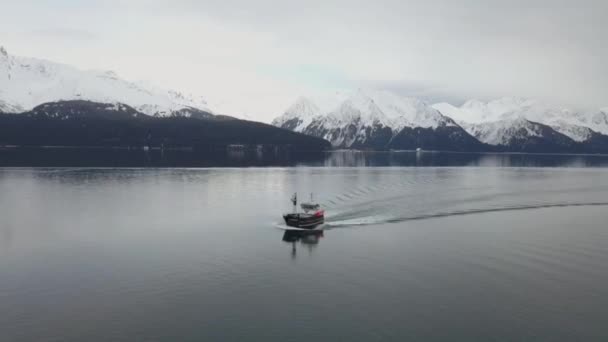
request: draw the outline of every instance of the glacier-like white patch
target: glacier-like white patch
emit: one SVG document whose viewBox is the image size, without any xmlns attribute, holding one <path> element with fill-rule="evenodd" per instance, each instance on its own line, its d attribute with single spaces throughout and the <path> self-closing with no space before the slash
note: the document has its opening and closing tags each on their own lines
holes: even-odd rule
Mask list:
<svg viewBox="0 0 608 342">
<path fill-rule="evenodd" d="M 342 93 L 336 93 L 320 98 L 301 97 L 280 116 L 273 121 L 273 125 L 284 128 L 287 122 L 296 123 L 292 128 L 297 132 L 322 131 L 327 132 L 322 137 L 328 140 L 335 146 L 349 147 L 356 141 L 362 144 L 369 139 L 368 131 L 373 132 L 381 128 L 390 128 L 394 135 L 406 127 L 436 128 L 440 126 L 458 126 L 455 122 L 424 102 L 414 98 L 401 97 L 390 92 L 360 89 L 352 92 Z"/>
<path fill-rule="evenodd" d="M 608 114 L 601 110 L 594 112 L 574 111 L 567 108 L 556 108 L 535 100 L 522 98 L 505 97 L 497 100 L 486 102 L 475 100 L 468 101 L 459 107 L 446 103 L 440 103 L 433 105 L 435 109 L 459 122 L 466 129 L 474 126 L 478 129 L 483 126 L 490 131 L 497 131 L 508 132 L 505 126 L 499 129 L 499 125 L 509 125 L 519 118 L 546 125 L 578 142 L 583 142 L 592 137 L 594 131 L 604 134 L 608 134 Z M 499 139 L 493 136 L 492 141 L 505 140 L 510 138 Z"/>
<path fill-rule="evenodd" d="M 167 115 L 185 108 L 191 107 L 212 113 L 203 98 L 183 94 L 177 91 L 167 90 L 142 82 L 132 82 L 122 79 L 115 73 L 111 71 L 84 71 L 67 65 L 39 59 L 15 56 L 8 54 L 4 48 L 0 52 L 0 111 L 7 112 L 21 112 L 29 110 L 43 103 L 65 100 L 85 100 L 103 103 L 126 104 L 148 115 Z"/>
</svg>

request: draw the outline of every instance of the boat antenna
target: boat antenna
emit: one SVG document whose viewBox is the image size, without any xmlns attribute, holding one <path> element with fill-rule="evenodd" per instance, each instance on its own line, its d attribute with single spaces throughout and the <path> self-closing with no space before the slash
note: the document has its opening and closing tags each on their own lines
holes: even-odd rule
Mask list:
<svg viewBox="0 0 608 342">
<path fill-rule="evenodd" d="M 313 193 L 311 191 L 310 195 L 311 203 L 314 203 L 313 197 Z"/>
<path fill-rule="evenodd" d="M 298 211 L 297 210 L 297 192 L 292 196 L 291 200 L 293 204 L 294 208 L 294 212 Z"/>
</svg>

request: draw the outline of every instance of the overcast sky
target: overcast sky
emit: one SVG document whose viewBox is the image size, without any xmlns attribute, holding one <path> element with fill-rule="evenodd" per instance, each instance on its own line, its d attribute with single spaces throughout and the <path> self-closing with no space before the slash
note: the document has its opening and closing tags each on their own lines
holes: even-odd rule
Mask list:
<svg viewBox="0 0 608 342">
<path fill-rule="evenodd" d="M 204 96 L 212 106 L 230 114 L 247 114 L 252 118 L 269 122 L 299 96 L 360 87 L 386 89 L 405 95 L 422 97 L 431 102 L 447 101 L 457 105 L 467 98 L 487 99 L 504 96 L 532 97 L 575 107 L 608 107 L 608 1 L 570 1 L 550 0 L 534 1 L 464 0 L 336 1 L 204 0 L 132 0 L 0 0 L 0 43 L 12 54 L 44 58 L 85 68 L 110 69 L 127 79 L 152 81 L 158 85 Z"/>
</svg>

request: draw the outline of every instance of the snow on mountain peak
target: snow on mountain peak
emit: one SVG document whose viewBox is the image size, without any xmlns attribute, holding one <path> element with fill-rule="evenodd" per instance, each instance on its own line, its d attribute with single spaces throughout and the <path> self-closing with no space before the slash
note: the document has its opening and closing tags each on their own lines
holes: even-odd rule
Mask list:
<svg viewBox="0 0 608 342">
<path fill-rule="evenodd" d="M 297 115 L 305 117 L 314 117 L 320 114 L 320 110 L 317 104 L 312 100 L 306 97 L 301 97 L 293 104 L 287 109 L 286 114 L 291 116 L 295 116 Z"/>
<path fill-rule="evenodd" d="M 337 93 L 320 100 L 312 100 L 308 98 L 300 98 L 286 110 L 284 114 L 273 121 L 273 125 L 292 130 L 326 138 L 335 146 L 349 147 L 353 144 L 360 146 L 367 144 L 372 140 L 377 143 L 382 139 L 394 137 L 406 127 L 436 129 L 440 127 L 459 127 L 456 123 L 422 101 L 414 98 L 402 97 L 389 92 L 363 89 L 359 89 L 348 93 Z"/>
<path fill-rule="evenodd" d="M 486 103 L 476 99 L 469 99 L 471 100 L 467 100 L 462 106 L 462 108 L 470 109 L 481 108 L 485 108 L 486 104 Z"/>
<path fill-rule="evenodd" d="M 419 99 L 407 97 L 401 97 L 389 92 L 380 92 L 376 94 L 377 103 L 384 113 L 390 118 L 395 121 L 394 126 L 400 128 L 407 127 L 414 127 L 435 128 L 438 126 L 453 126 L 457 125 L 451 119 L 444 116 L 437 110 Z"/>
<path fill-rule="evenodd" d="M 205 101 L 199 98 L 145 84 L 141 82 L 132 82 L 124 80 L 112 71 L 81 70 L 67 65 L 34 58 L 21 57 L 9 55 L 3 47 L 0 57 L 0 111 L 27 111 L 43 103 L 65 100 L 84 100 L 102 103 L 122 103 L 130 106 L 141 112 L 150 115 L 170 115 L 181 110 L 192 108 L 206 112 L 211 112 Z"/>
<path fill-rule="evenodd" d="M 107 78 L 113 80 L 118 80 L 119 78 L 118 74 L 116 72 L 109 70 L 105 71 L 104 71 L 99 74 L 98 77 L 103 78 Z"/>
<path fill-rule="evenodd" d="M 522 139 L 531 137 L 540 136 L 537 126 L 529 121 L 522 117 L 517 118 L 490 122 L 476 123 L 463 123 L 462 126 L 465 130 L 482 142 L 492 145 L 508 145 L 511 140 L 515 138 Z"/>
<path fill-rule="evenodd" d="M 439 110 L 444 114 L 449 116 L 458 121 L 473 123 L 489 122 L 510 119 L 510 114 L 515 113 L 515 115 L 524 108 L 528 108 L 535 105 L 535 101 L 529 99 L 518 97 L 505 97 L 488 102 L 484 102 L 476 99 L 465 102 L 460 108 L 452 106 L 448 104 L 442 103 L 432 106 Z"/>
<path fill-rule="evenodd" d="M 387 119 L 371 97 L 359 90 L 352 95 L 340 104 L 335 110 L 328 114 L 328 117 L 340 123 L 347 123 L 357 119 L 368 125 L 372 125 L 375 123 L 388 124 Z"/>
<path fill-rule="evenodd" d="M 287 109 L 283 115 L 273 120 L 272 124 L 278 127 L 286 127 L 297 132 L 300 132 L 306 128 L 321 112 L 318 105 L 312 100 L 306 97 L 300 97 Z"/>
<path fill-rule="evenodd" d="M 472 124 L 494 123 L 496 122 L 511 123 L 520 118 L 550 126 L 556 131 L 565 135 L 576 141 L 582 142 L 588 139 L 593 135 L 593 130 L 608 135 L 608 116 L 600 112 L 593 113 L 575 112 L 566 108 L 556 108 L 532 99 L 513 97 L 507 97 L 487 102 L 476 100 L 469 100 L 459 108 L 445 103 L 441 103 L 433 105 L 437 110 L 454 119 L 465 127 L 472 127 Z"/>
<path fill-rule="evenodd" d="M 315 118 L 323 116 L 327 124 L 338 125 L 344 125 L 356 121 L 365 126 L 382 125 L 398 131 L 404 127 L 419 127 L 432 128 L 442 125 L 456 125 L 453 121 L 444 116 L 440 112 L 417 99 L 413 98 L 402 97 L 386 91 L 379 91 L 363 89 L 359 89 L 350 93 L 344 94 L 336 94 L 333 99 L 313 100 L 309 98 L 301 97 L 285 111 L 283 115 L 273 121 L 275 125 L 279 126 L 288 121 L 297 118 L 301 121 L 296 131 L 302 131 Z"/>
</svg>

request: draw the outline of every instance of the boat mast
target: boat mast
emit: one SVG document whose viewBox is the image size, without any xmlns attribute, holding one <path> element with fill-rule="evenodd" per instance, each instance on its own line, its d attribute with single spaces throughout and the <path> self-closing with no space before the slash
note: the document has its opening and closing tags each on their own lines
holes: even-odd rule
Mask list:
<svg viewBox="0 0 608 342">
<path fill-rule="evenodd" d="M 293 204 L 294 208 L 294 213 L 297 212 L 297 191 L 293 196 L 291 200 Z"/>
</svg>

